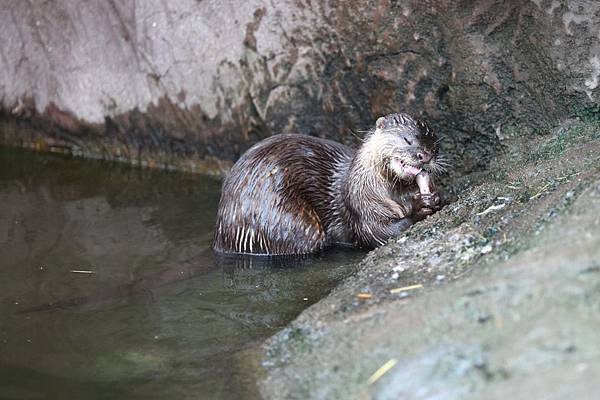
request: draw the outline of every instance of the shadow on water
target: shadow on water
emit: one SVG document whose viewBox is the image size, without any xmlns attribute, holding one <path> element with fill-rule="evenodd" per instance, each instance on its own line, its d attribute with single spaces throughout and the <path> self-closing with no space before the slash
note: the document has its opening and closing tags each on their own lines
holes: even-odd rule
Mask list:
<svg viewBox="0 0 600 400">
<path fill-rule="evenodd" d="M 328 293 L 337 282 L 352 272 L 354 262 L 363 253 L 339 249 L 305 259 L 246 257 L 217 257 L 209 250 L 221 182 L 203 177 L 134 169 L 100 163 L 37 155 L 13 149 L 0 149 L 0 382 L 0 399 L 57 398 L 115 399 L 256 398 L 254 346 L 284 326 L 303 309 Z"/>
</svg>

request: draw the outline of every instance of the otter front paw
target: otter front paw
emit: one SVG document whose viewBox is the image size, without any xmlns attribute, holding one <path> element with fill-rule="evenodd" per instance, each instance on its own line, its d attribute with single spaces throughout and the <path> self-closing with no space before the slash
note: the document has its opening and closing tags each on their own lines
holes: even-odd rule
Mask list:
<svg viewBox="0 0 600 400">
<path fill-rule="evenodd" d="M 424 194 L 418 193 L 414 196 L 412 201 L 413 209 L 413 213 L 417 218 L 422 219 L 429 215 L 430 215 L 437 211 L 441 208 L 441 203 L 439 195 L 437 192 Z"/>
</svg>

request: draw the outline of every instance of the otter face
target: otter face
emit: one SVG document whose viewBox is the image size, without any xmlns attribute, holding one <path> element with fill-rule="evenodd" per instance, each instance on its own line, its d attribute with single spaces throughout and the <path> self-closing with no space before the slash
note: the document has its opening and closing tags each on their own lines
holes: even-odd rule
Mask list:
<svg viewBox="0 0 600 400">
<path fill-rule="evenodd" d="M 378 143 L 380 160 L 379 164 L 385 166 L 394 177 L 407 181 L 411 181 L 424 169 L 433 172 L 440 172 L 440 166 L 436 163 L 438 156 L 438 148 L 435 134 L 425 123 L 406 114 L 392 114 L 379 118 L 376 122 L 376 128 L 370 140 L 374 140 Z"/>
</svg>

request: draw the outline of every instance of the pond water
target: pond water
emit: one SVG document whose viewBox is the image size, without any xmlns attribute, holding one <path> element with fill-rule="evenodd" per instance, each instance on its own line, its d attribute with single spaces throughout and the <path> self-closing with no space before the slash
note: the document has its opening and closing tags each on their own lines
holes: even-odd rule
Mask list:
<svg viewBox="0 0 600 400">
<path fill-rule="evenodd" d="M 77 160 L 54 155 L 41 155 L 22 150 L 0 148 L 0 399 L 82 398 L 89 399 L 118 399 L 257 398 L 256 373 L 260 361 L 256 349 L 261 340 L 280 329 L 306 307 L 326 295 L 337 282 L 352 272 L 354 261 L 363 254 L 340 249 L 306 260 L 269 261 L 257 258 L 217 258 L 209 251 L 221 181 L 202 177 L 130 168 L 101 162 Z"/>
</svg>

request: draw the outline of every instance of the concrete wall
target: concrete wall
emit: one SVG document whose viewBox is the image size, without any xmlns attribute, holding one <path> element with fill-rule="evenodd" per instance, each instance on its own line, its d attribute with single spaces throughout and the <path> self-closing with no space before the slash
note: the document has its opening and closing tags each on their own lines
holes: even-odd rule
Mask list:
<svg viewBox="0 0 600 400">
<path fill-rule="evenodd" d="M 460 172 L 481 168 L 509 136 L 542 132 L 568 115 L 596 113 L 600 70 L 600 3 L 590 0 L 480 1 L 422 1 L 200 0 L 119 0 L 101 1 L 59 0 L 43 2 L 4 0 L 0 1 L 0 23 L 3 39 L 0 43 L 0 143 L 123 161 L 152 166 L 204 172 L 222 172 L 251 144 L 274 133 L 296 131 L 353 142 L 351 131 L 368 129 L 379 115 L 399 110 L 424 115 L 446 138 L 444 145 Z"/>
</svg>

